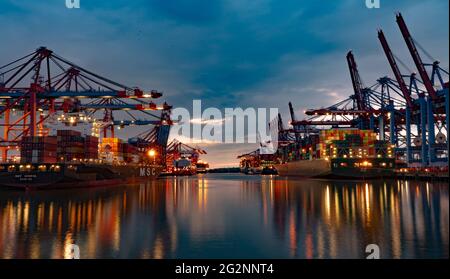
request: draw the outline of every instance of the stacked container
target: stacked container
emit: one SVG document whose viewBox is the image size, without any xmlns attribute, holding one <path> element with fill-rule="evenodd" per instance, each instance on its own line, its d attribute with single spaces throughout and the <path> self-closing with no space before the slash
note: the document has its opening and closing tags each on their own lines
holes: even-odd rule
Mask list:
<svg viewBox="0 0 450 279">
<path fill-rule="evenodd" d="M 98 159 L 98 149 L 99 141 L 98 137 L 92 136 L 87 135 L 85 138 L 85 159 Z"/>
<path fill-rule="evenodd" d="M 57 130 L 57 142 L 58 146 L 57 151 L 57 157 L 59 161 L 69 161 L 83 159 L 85 158 L 85 141 L 84 137 L 82 137 L 80 132 L 72 130 Z"/>
<path fill-rule="evenodd" d="M 42 137 L 36 136 L 28 136 L 23 138 L 20 144 L 21 150 L 21 163 L 56 163 L 57 142 L 57 138 L 53 136 L 46 136 Z"/>
<path fill-rule="evenodd" d="M 353 137 L 359 136 L 362 140 L 362 145 L 366 144 L 368 145 L 373 144 L 377 137 L 376 133 L 371 130 L 348 129 L 332 129 L 328 130 L 322 130 L 320 133 L 320 142 L 323 143 L 329 143 L 330 141 L 337 140 L 346 140 Z"/>
<path fill-rule="evenodd" d="M 136 162 L 136 156 L 138 152 L 137 148 L 135 146 L 128 143 L 123 143 L 122 146 L 122 152 L 124 161 L 128 163 L 132 162 Z"/>
<path fill-rule="evenodd" d="M 99 157 L 108 161 L 121 163 L 125 162 L 130 163 L 137 163 L 141 160 L 139 148 L 133 144 L 127 143 L 123 143 L 121 139 L 115 138 L 103 138 L 101 144 L 99 144 L 99 138 L 92 136 L 82 136 L 81 132 L 72 130 L 57 130 L 57 136 L 33 137 L 24 137 L 20 143 L 21 153 L 21 163 L 45 163 L 68 162 L 83 160 L 98 159 Z"/>
<path fill-rule="evenodd" d="M 320 142 L 318 146 L 321 151 L 321 157 L 335 156 L 341 154 L 347 154 L 352 157 L 358 157 L 362 158 L 367 157 L 374 157 L 387 147 L 387 141 L 377 141 L 377 134 L 371 130 L 345 129 L 331 129 L 329 130 L 324 130 L 320 132 Z"/>
</svg>

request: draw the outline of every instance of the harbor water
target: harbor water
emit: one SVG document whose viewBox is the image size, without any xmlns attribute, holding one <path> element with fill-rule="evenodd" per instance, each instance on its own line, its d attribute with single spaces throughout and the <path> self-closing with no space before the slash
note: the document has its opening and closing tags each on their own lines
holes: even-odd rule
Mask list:
<svg viewBox="0 0 450 279">
<path fill-rule="evenodd" d="M 366 245 L 375 244 L 380 248 L 380 258 L 449 258 L 449 195 L 447 183 L 414 181 L 346 181 L 312 180 L 271 176 L 249 176 L 238 174 L 205 174 L 191 177 L 167 177 L 139 185 L 126 185 L 108 188 L 61 190 L 26 192 L 7 190 L 0 190 L 0 258 L 64 258 L 72 244 L 79 245 L 81 258 L 366 258 Z"/>
</svg>

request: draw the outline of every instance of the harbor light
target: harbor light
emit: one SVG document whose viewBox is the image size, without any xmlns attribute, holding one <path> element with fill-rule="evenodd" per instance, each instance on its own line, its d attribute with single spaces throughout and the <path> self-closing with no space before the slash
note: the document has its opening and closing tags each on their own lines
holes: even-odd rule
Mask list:
<svg viewBox="0 0 450 279">
<path fill-rule="evenodd" d="M 156 155 L 156 151 L 154 149 L 150 149 L 148 152 L 148 156 L 151 157 L 155 157 Z"/>
</svg>

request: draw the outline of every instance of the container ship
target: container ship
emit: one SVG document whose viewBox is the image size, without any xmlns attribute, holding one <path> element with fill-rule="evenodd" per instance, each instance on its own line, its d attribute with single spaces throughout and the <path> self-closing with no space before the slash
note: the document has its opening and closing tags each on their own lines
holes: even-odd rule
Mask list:
<svg viewBox="0 0 450 279">
<path fill-rule="evenodd" d="M 200 156 L 208 153 L 204 150 L 197 147 L 193 147 L 174 139 L 167 145 L 165 161 L 165 167 L 162 176 L 188 176 L 195 175 L 199 173 L 205 173 L 208 171 L 209 165 L 208 163 L 201 160 Z"/>
<path fill-rule="evenodd" d="M 209 163 L 205 162 L 206 161 L 199 160 L 196 164 L 196 170 L 197 174 L 202 173 L 207 173 L 209 169 Z"/>
<path fill-rule="evenodd" d="M 106 186 L 145 181 L 157 178 L 164 167 L 157 163 L 157 149 L 143 149 L 117 138 L 103 138 L 100 142 L 98 137 L 92 136 L 82 136 L 80 132 L 72 130 L 58 130 L 56 136 L 31 136 L 23 137 L 20 143 L 20 157 L 0 165 L 0 186 L 23 189 L 39 189 Z"/>
<path fill-rule="evenodd" d="M 246 154 L 240 155 L 237 157 L 240 161 L 240 172 L 245 174 L 254 175 L 270 175 L 277 174 L 276 170 L 273 166 L 276 160 L 276 154 L 261 154 L 260 149 L 257 150 Z"/>
<path fill-rule="evenodd" d="M 131 181 L 143 181 L 157 177 L 165 164 L 164 160 L 170 129 L 173 123 L 170 118 L 172 106 L 166 103 L 158 104 L 153 101 L 161 97 L 162 93 L 155 90 L 145 91 L 135 86 L 129 86 L 88 70 L 58 55 L 48 48 L 41 46 L 31 53 L 4 65 L 0 65 L 0 113 L 2 132 L 0 139 L 0 187 L 11 187 L 27 189 L 42 189 L 60 187 L 87 187 L 122 184 Z M 133 138 L 122 140 L 115 137 L 115 129 L 119 130 L 130 126 L 141 126 L 140 134 Z M 83 125 L 82 130 L 90 129 L 89 136 L 76 130 L 79 125 Z"/>
<path fill-rule="evenodd" d="M 371 130 L 347 129 L 320 130 L 319 134 L 310 135 L 302 139 L 298 143 L 287 146 L 278 151 L 280 162 L 274 165 L 280 176 L 293 176 L 317 178 L 330 178 L 365 179 L 389 177 L 394 175 L 395 167 L 395 159 L 393 155 L 392 146 L 385 141 L 377 140 L 377 134 Z"/>
<path fill-rule="evenodd" d="M 209 169 L 209 165 L 207 162 L 200 160 L 196 161 L 196 158 L 187 158 L 183 157 L 172 161 L 171 164 L 167 163 L 165 168 L 162 174 L 164 176 L 191 176 L 193 175 L 207 173 Z"/>
</svg>

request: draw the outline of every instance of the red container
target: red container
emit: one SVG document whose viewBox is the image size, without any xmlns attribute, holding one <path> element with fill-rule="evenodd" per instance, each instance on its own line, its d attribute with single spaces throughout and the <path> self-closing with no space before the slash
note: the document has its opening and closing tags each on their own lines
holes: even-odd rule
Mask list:
<svg viewBox="0 0 450 279">
<path fill-rule="evenodd" d="M 81 136 L 81 132 L 73 130 L 58 130 L 57 132 L 57 136 Z"/>
</svg>

